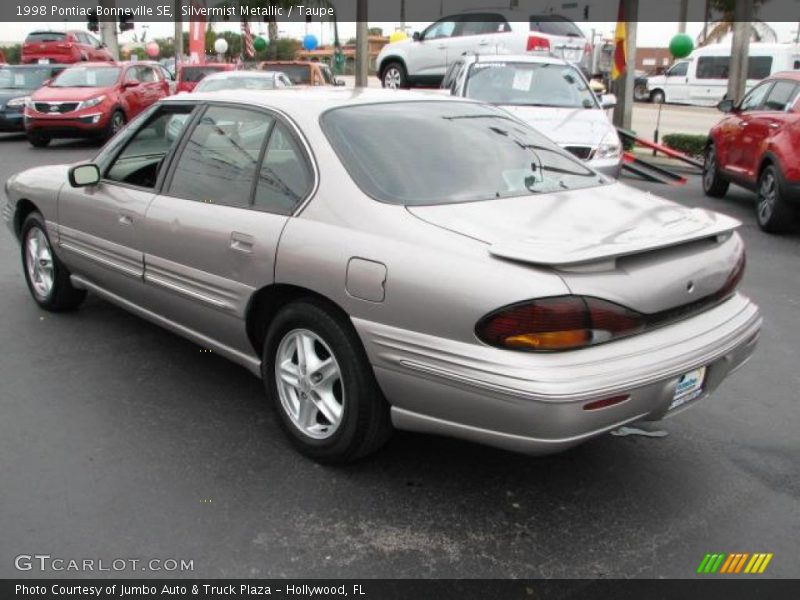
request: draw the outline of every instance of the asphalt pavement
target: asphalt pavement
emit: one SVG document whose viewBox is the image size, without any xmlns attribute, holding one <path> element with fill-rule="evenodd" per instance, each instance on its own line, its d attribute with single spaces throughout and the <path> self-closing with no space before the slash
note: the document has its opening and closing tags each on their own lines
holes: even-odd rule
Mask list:
<svg viewBox="0 0 800 600">
<path fill-rule="evenodd" d="M 664 438 L 604 436 L 563 454 L 536 459 L 448 439 L 398 433 L 383 451 L 357 464 L 340 468 L 322 467 L 298 455 L 284 440 L 257 379 L 238 366 L 92 296 L 77 313 L 54 315 L 40 310 L 28 296 L 21 269 L 18 245 L 5 227 L 0 235 L 0 577 L 82 576 L 289 577 L 691 577 L 707 552 L 769 552 L 775 554 L 763 577 L 799 577 L 800 544 L 800 317 L 800 233 L 769 237 L 755 226 L 751 193 L 733 189 L 725 200 L 705 199 L 694 176 L 684 188 L 632 183 L 690 206 L 712 208 L 741 219 L 749 262 L 742 289 L 760 304 L 765 318 L 761 344 L 751 362 L 728 379 L 715 395 L 669 420 L 648 426 L 669 433 Z M 36 554 L 68 559 L 193 560 L 191 573 L 125 569 L 119 573 L 17 571 L 14 557 Z M 0 137 L 0 184 L 12 173 L 31 166 L 90 158 L 98 149 L 86 143 L 56 142 L 48 149 L 32 149 L 22 137 Z"/>
</svg>

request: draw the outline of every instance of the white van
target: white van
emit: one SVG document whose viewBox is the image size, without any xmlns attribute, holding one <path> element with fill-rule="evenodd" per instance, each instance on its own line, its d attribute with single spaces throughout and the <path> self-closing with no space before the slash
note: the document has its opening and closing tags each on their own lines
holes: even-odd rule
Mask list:
<svg viewBox="0 0 800 600">
<path fill-rule="evenodd" d="M 655 103 L 674 103 L 713 106 L 723 99 L 727 93 L 729 68 L 731 56 L 731 43 L 711 45 L 696 49 L 687 59 L 678 61 L 662 75 L 647 77 L 647 86 L 650 100 Z M 800 45 L 792 44 L 760 43 L 750 43 L 749 48 L 749 60 L 746 87 L 748 91 L 761 80 L 777 72 L 793 70 L 800 70 Z"/>
</svg>

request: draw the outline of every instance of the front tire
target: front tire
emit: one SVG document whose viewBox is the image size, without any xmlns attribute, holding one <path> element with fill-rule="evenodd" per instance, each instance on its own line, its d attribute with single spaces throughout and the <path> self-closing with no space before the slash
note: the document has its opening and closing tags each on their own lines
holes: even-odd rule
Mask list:
<svg viewBox="0 0 800 600">
<path fill-rule="evenodd" d="M 654 104 L 661 104 L 665 103 L 665 93 L 661 90 L 653 90 L 650 94 L 650 101 Z"/>
<path fill-rule="evenodd" d="M 389 89 L 404 89 L 409 87 L 408 77 L 405 67 L 399 62 L 391 62 L 384 68 L 381 79 L 382 87 Z"/>
<path fill-rule="evenodd" d="M 126 122 L 125 115 L 120 109 L 115 109 L 110 118 L 105 136 L 106 141 L 112 137 L 123 128 Z"/>
<path fill-rule="evenodd" d="M 332 464 L 350 462 L 373 452 L 385 443 L 391 433 L 389 408 L 378 386 L 362 345 L 351 324 L 315 299 L 306 299 L 291 303 L 279 311 L 270 325 L 263 351 L 262 371 L 267 393 L 277 414 L 282 428 L 293 444 L 300 452 L 317 461 Z"/>
<path fill-rule="evenodd" d="M 756 211 L 756 216 L 759 227 L 767 233 L 777 233 L 785 231 L 790 227 L 793 215 L 791 208 L 785 200 L 782 188 L 780 175 L 777 168 L 770 164 L 763 169 L 758 181 Z"/>
<path fill-rule="evenodd" d="M 43 309 L 54 312 L 75 309 L 82 303 L 86 296 L 86 291 L 75 288 L 71 284 L 69 271 L 59 260 L 52 248 L 43 218 L 39 213 L 33 212 L 24 221 L 21 233 L 21 250 L 24 275 L 30 292 L 37 304 Z"/>
<path fill-rule="evenodd" d="M 723 197 L 727 193 L 729 186 L 729 182 L 721 177 L 714 144 L 710 144 L 706 149 L 702 177 L 702 182 L 704 193 L 709 196 L 719 198 Z"/>
<path fill-rule="evenodd" d="M 27 133 L 27 138 L 30 144 L 36 148 L 40 148 L 47 147 L 51 141 L 50 137 L 44 134 L 38 132 L 33 131 Z"/>
</svg>

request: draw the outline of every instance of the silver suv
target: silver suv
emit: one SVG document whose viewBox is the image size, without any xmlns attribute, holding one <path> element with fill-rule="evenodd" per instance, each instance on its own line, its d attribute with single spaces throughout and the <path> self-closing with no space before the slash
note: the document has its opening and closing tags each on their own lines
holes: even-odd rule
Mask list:
<svg viewBox="0 0 800 600">
<path fill-rule="evenodd" d="M 445 17 L 433 23 L 421 32 L 415 32 L 413 38 L 385 45 L 377 59 L 377 71 L 383 87 L 402 88 L 418 85 L 439 86 L 449 65 L 466 53 L 495 54 L 521 54 L 526 53 L 554 56 L 576 64 L 587 74 L 591 59 L 591 46 L 580 29 L 570 20 L 560 16 L 533 14 L 517 10 L 493 10 L 495 11 L 466 12 Z"/>
</svg>

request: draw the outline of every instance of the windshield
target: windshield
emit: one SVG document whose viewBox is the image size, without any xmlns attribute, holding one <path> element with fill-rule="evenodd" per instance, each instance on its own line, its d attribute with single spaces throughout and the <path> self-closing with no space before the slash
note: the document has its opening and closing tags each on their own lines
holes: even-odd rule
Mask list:
<svg viewBox="0 0 800 600">
<path fill-rule="evenodd" d="M 573 158 L 548 139 L 498 108 L 473 103 L 422 101 L 363 105 L 338 108 L 326 112 L 321 119 L 323 130 L 350 175 L 363 191 L 377 200 L 401 205 L 424 205 L 485 200 L 577 189 L 604 184 L 607 180 Z"/>
<path fill-rule="evenodd" d="M 222 71 L 224 67 L 202 66 L 197 67 L 182 67 L 180 73 L 180 80 L 187 82 L 200 82 L 205 76 Z"/>
<path fill-rule="evenodd" d="M 120 72 L 120 68 L 108 67 L 72 67 L 62 72 L 52 83 L 51 87 L 61 88 L 66 87 L 87 87 L 91 88 L 100 87 L 107 87 L 113 85 L 118 79 Z"/>
<path fill-rule="evenodd" d="M 207 92 L 225 90 L 266 90 L 275 88 L 274 79 L 271 77 L 226 77 L 222 78 L 205 79 L 199 83 L 195 90 L 198 92 Z"/>
<path fill-rule="evenodd" d="M 289 65 L 283 64 L 281 65 L 264 65 L 262 70 L 267 71 L 279 71 L 284 73 L 294 85 L 311 84 L 311 70 L 309 66 L 301 65 Z"/>
<path fill-rule="evenodd" d="M 495 104 L 508 105 L 524 105 L 598 109 L 596 97 L 579 71 L 570 65 L 546 63 L 511 63 L 499 61 L 475 63 L 470 67 L 467 83 L 466 97 Z"/>
<path fill-rule="evenodd" d="M 23 68 L 5 67 L 0 69 L 0 88 L 7 89 L 35 89 L 41 87 L 44 82 L 52 76 L 53 69 L 48 67 L 46 68 Z"/>
</svg>

